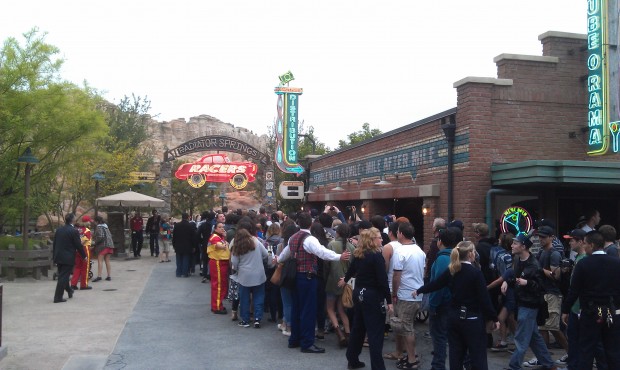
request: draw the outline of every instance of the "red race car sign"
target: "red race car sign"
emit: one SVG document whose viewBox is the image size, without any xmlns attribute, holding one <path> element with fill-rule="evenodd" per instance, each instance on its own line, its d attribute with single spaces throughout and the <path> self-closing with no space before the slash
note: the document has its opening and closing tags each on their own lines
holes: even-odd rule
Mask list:
<svg viewBox="0 0 620 370">
<path fill-rule="evenodd" d="M 224 154 L 210 154 L 204 156 L 194 163 L 186 163 L 180 166 L 175 173 L 176 178 L 182 180 L 187 180 L 191 186 L 197 188 L 201 187 L 208 182 L 229 182 L 235 189 L 239 190 L 245 188 L 248 182 L 254 182 L 257 171 L 257 165 L 251 162 L 231 162 L 229 158 Z"/>
</svg>

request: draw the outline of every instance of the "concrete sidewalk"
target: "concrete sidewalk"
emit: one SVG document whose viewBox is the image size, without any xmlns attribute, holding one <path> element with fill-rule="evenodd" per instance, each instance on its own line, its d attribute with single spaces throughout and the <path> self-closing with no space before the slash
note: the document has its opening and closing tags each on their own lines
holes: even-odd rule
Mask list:
<svg viewBox="0 0 620 370">
<path fill-rule="evenodd" d="M 175 267 L 174 256 L 171 263 L 158 263 L 155 257 L 144 257 L 140 259 L 112 259 L 113 280 L 92 283 L 94 290 L 78 291 L 68 303 L 52 304 L 55 282 L 49 277 L 39 281 L 29 278 L 20 278 L 13 282 L 4 282 L 3 334 L 2 343 L 8 347 L 8 356 L 0 361 L 0 369 L 180 369 L 271 369 L 287 366 L 297 369 L 346 369 L 345 350 L 337 348 L 335 334 L 328 334 L 325 341 L 316 343 L 328 351 L 324 354 L 303 354 L 297 349 L 287 349 L 287 340 L 265 316 L 260 329 L 238 327 L 227 315 L 215 315 L 210 312 L 210 284 L 200 284 L 201 276 L 195 275 L 188 278 L 175 278 Z M 421 362 L 420 369 L 430 369 L 432 343 L 422 335 L 428 328 L 427 323 L 416 325 L 417 347 Z M 510 356 L 507 352 L 499 353 L 489 352 L 489 369 L 500 369 L 507 365 Z M 394 349 L 393 334 L 384 343 L 384 353 Z M 370 367 L 368 350 L 364 349 L 360 358 Z M 395 368 L 394 361 L 386 360 L 386 368 Z M 230 310 L 230 302 L 224 303 Z"/>
</svg>

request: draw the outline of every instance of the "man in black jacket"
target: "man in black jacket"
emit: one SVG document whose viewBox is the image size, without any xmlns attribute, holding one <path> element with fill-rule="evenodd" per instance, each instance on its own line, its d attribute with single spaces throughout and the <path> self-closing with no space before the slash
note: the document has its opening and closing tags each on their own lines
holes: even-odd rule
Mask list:
<svg viewBox="0 0 620 370">
<path fill-rule="evenodd" d="M 518 319 L 516 332 L 514 337 L 515 341 L 515 350 L 512 355 L 509 364 L 509 369 L 516 370 L 521 369 L 524 356 L 529 346 L 540 364 L 545 369 L 558 369 L 550 356 L 546 345 L 537 327 L 537 317 L 541 302 L 543 292 L 540 283 L 541 278 L 540 267 L 536 258 L 530 253 L 529 249 L 532 245 L 531 241 L 525 234 L 521 233 L 516 236 L 512 245 L 514 278 L 502 284 L 501 291 L 505 293 L 509 283 L 515 288 L 518 310 Z"/>
<path fill-rule="evenodd" d="M 596 346 L 602 341 L 609 369 L 620 369 L 620 352 L 617 347 L 620 340 L 620 287 L 618 283 L 620 279 L 620 259 L 607 255 L 604 250 L 604 238 L 599 231 L 589 231 L 585 237 L 585 250 L 590 256 L 580 261 L 574 268 L 569 291 L 567 298 L 562 305 L 562 319 L 566 324 L 571 307 L 578 298 L 582 310 L 579 320 L 579 335 L 578 342 L 579 353 L 577 369 L 591 369 Z"/>
<path fill-rule="evenodd" d="M 176 255 L 176 262 L 177 266 L 176 273 L 176 277 L 189 277 L 189 268 L 191 255 L 196 247 L 197 233 L 196 226 L 192 223 L 189 222 L 189 214 L 183 212 L 182 217 L 182 221 L 178 223 L 174 226 L 172 242 Z"/>
<path fill-rule="evenodd" d="M 75 253 L 78 252 L 85 261 L 87 257 L 81 243 L 79 232 L 74 226 L 75 215 L 72 213 L 65 215 L 65 225 L 56 230 L 53 243 L 53 258 L 58 267 L 58 278 L 54 298 L 54 303 L 67 302 L 63 297 L 64 291 L 66 290 L 70 299 L 73 295 L 73 291 L 70 286 L 69 282 L 69 278 L 75 263 Z"/>
</svg>

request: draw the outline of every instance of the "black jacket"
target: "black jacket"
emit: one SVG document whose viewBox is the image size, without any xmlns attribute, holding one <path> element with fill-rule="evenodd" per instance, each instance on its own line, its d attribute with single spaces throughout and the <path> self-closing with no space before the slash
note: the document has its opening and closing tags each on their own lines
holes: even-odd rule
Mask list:
<svg viewBox="0 0 620 370">
<path fill-rule="evenodd" d="M 529 258 L 522 262 L 517 256 L 513 260 L 513 265 L 515 280 L 509 282 L 515 289 L 517 301 L 517 305 L 530 308 L 539 308 L 542 300 L 543 290 L 540 282 L 542 278 L 541 271 L 538 261 L 534 255 L 530 254 Z M 516 285 L 516 278 L 527 279 L 527 285 L 523 286 Z"/>
<path fill-rule="evenodd" d="M 487 284 L 487 285 L 495 280 L 495 276 L 494 272 L 490 268 L 490 256 L 491 250 L 494 244 L 495 244 L 495 240 L 491 238 L 481 238 L 476 246 L 476 250 L 478 253 L 480 260 L 480 268 Z"/>
<path fill-rule="evenodd" d="M 197 244 L 197 232 L 195 224 L 191 223 L 187 220 L 183 220 L 174 226 L 172 240 L 173 247 L 176 253 L 192 253 L 194 248 L 196 248 Z"/>
<path fill-rule="evenodd" d="M 78 252 L 84 259 L 86 256 L 80 238 L 79 232 L 73 225 L 67 224 L 66 225 L 56 230 L 53 243 L 53 254 L 54 262 L 59 265 L 75 265 L 75 253 Z"/>
<path fill-rule="evenodd" d="M 582 309 L 583 310 L 591 310 L 593 306 L 609 306 L 612 302 L 615 310 L 620 309 L 620 286 L 618 282 L 620 279 L 620 259 L 604 254 L 594 254 L 578 262 L 573 271 L 570 289 L 567 298 L 563 303 L 562 308 L 562 313 L 568 313 L 571 307 L 578 298 Z"/>
</svg>

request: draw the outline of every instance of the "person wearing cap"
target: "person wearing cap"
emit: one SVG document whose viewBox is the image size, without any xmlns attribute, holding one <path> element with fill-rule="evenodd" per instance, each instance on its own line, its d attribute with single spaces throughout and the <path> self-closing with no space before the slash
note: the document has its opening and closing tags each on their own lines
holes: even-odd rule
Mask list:
<svg viewBox="0 0 620 370">
<path fill-rule="evenodd" d="M 133 254 L 135 258 L 140 257 L 141 255 L 141 251 L 143 244 L 143 219 L 139 212 L 135 211 L 134 215 L 130 220 L 130 227 L 132 235 L 131 242 Z"/>
<path fill-rule="evenodd" d="M 556 341 L 566 352 L 568 349 L 568 344 L 565 335 L 560 329 L 560 314 L 562 297 L 559 285 L 561 274 L 560 264 L 562 260 L 562 256 L 553 246 L 552 242 L 555 232 L 550 226 L 540 226 L 536 231 L 542 248 L 539 254 L 538 259 L 543 277 L 541 282 L 544 292 L 544 298 L 548 307 L 549 316 L 544 325 L 540 326 L 539 329 L 546 343 L 549 343 L 549 332 L 552 333 Z"/>
<path fill-rule="evenodd" d="M 568 370 L 577 369 L 577 367 L 579 356 L 579 317 L 581 309 L 578 298 L 571 307 L 566 324 L 567 328 L 568 350 L 568 357 L 566 362 Z M 563 238 L 569 241 L 569 244 L 572 252 L 576 253 L 575 264 L 579 263 L 583 258 L 587 257 L 584 238 L 587 233 L 583 230 L 579 228 L 571 231 L 568 235 L 564 235 Z M 601 346 L 597 346 L 597 349 L 595 353 L 598 368 L 602 369 L 607 367 L 601 367 L 606 361 L 604 358 Z"/>
<path fill-rule="evenodd" d="M 514 336 L 515 350 L 511 356 L 508 369 L 515 370 L 520 370 L 526 352 L 529 346 L 537 358 L 538 363 L 547 369 L 557 370 L 557 368 L 550 355 L 546 345 L 537 327 L 537 317 L 542 294 L 540 267 L 538 261 L 529 251 L 532 244 L 531 240 L 525 234 L 521 233 L 514 238 L 512 245 L 514 278 L 503 282 L 501 287 L 502 293 L 506 293 L 508 285 L 514 287 L 517 300 L 518 315 L 516 332 Z"/>
<path fill-rule="evenodd" d="M 75 263 L 70 284 L 73 290 L 78 290 L 77 284 L 79 280 L 80 284 L 80 290 L 88 290 L 93 288 L 88 285 L 88 277 L 90 269 L 90 250 L 92 238 L 91 231 L 88 227 L 90 225 L 91 219 L 88 215 L 82 216 L 82 221 L 76 224 L 80 234 L 80 238 L 84 251 L 86 255 L 86 259 L 83 258 L 80 253 L 76 252 L 75 255 Z"/>
<path fill-rule="evenodd" d="M 578 341 L 579 355 L 576 369 L 591 369 L 596 348 L 601 340 L 609 369 L 620 369 L 620 352 L 617 347 L 620 342 L 620 284 L 620 259 L 607 255 L 604 250 L 604 239 L 599 231 L 591 231 L 585 235 L 585 250 L 590 256 L 582 260 L 575 266 L 567 299 L 562 303 L 562 320 L 566 323 L 573 304 L 579 299 L 581 310 L 579 318 L 579 337 Z"/>
</svg>

